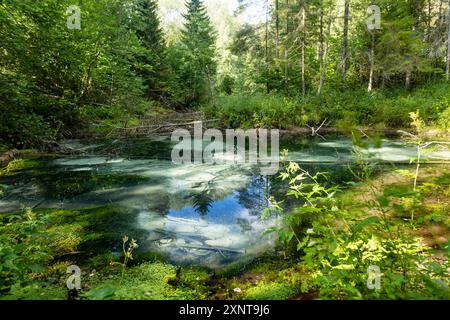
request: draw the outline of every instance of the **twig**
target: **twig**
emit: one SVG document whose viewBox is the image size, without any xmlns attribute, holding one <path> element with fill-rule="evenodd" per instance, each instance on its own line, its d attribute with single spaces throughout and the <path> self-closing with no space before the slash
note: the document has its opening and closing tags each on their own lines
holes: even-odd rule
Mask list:
<svg viewBox="0 0 450 320">
<path fill-rule="evenodd" d="M 324 138 L 319 134 L 318 133 L 326 123 L 328 121 L 328 117 L 327 120 L 326 118 L 316 130 L 315 127 L 310 127 L 309 125 L 305 125 L 312 130 L 312 136 L 318 135 L 319 136 L 325 140 L 327 139 Z"/>
</svg>

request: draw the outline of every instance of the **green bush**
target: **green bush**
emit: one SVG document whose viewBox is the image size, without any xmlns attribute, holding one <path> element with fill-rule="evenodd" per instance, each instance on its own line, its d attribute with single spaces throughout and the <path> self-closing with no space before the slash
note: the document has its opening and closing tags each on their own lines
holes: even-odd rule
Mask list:
<svg viewBox="0 0 450 320">
<path fill-rule="evenodd" d="M 303 97 L 299 96 L 285 97 L 273 94 L 252 93 L 218 97 L 216 107 L 207 106 L 202 109 L 210 117 L 219 118 L 225 127 L 239 127 L 246 128 L 250 127 L 287 128 L 294 126 L 316 126 L 326 119 L 330 125 L 338 125 L 343 123 L 350 125 L 374 126 L 382 124 L 392 128 L 402 128 L 409 127 L 409 113 L 419 110 L 428 125 L 438 123 L 443 127 L 447 126 L 448 120 L 446 114 L 450 101 L 450 91 L 448 83 L 427 85 L 412 92 L 403 90 L 377 91 L 369 94 L 365 88 L 346 90 L 342 91 L 337 89 L 327 91 L 320 96 L 313 94 Z"/>
</svg>

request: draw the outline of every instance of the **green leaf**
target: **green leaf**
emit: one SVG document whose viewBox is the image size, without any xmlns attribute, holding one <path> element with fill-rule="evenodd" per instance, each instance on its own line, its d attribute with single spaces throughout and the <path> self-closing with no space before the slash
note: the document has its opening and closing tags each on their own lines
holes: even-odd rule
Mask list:
<svg viewBox="0 0 450 320">
<path fill-rule="evenodd" d="M 353 228 L 352 233 L 352 239 L 360 232 L 365 228 L 370 225 L 379 223 L 381 221 L 379 217 L 373 216 L 370 217 L 365 219 L 359 223 Z"/>
<path fill-rule="evenodd" d="M 104 285 L 95 288 L 89 291 L 86 295 L 89 299 L 98 300 L 107 300 L 112 298 L 117 290 L 116 289 L 116 288 L 111 285 Z"/>
</svg>

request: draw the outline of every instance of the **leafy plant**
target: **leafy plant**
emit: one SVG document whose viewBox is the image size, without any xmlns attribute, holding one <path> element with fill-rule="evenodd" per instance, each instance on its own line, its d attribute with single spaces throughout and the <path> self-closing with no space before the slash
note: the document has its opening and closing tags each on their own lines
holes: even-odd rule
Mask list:
<svg viewBox="0 0 450 320">
<path fill-rule="evenodd" d="M 283 181 L 288 181 L 289 185 L 289 189 L 287 196 L 293 197 L 302 203 L 302 206 L 296 208 L 288 213 L 282 214 L 283 224 L 279 227 L 274 227 L 269 229 L 265 234 L 277 233 L 281 242 L 287 247 L 294 239 L 296 243 L 296 250 L 299 251 L 305 246 L 305 242 L 300 238 L 306 234 L 312 222 L 321 218 L 325 213 L 338 211 L 334 195 L 339 191 L 339 187 L 327 187 L 318 180 L 327 178 L 327 174 L 320 172 L 313 175 L 303 169 L 296 163 L 290 162 L 280 176 Z M 274 208 L 278 213 L 282 212 L 282 207 L 280 203 L 276 203 Z"/>
<path fill-rule="evenodd" d="M 111 262 L 111 265 L 120 265 L 122 268 L 122 270 L 125 270 L 129 261 L 134 259 L 133 258 L 133 251 L 138 248 L 138 245 L 136 240 L 132 239 L 128 245 L 127 247 L 127 244 L 129 240 L 129 236 L 125 235 L 122 240 L 122 250 L 124 258 L 122 259 L 124 259 L 122 263 L 115 262 Z"/>
</svg>

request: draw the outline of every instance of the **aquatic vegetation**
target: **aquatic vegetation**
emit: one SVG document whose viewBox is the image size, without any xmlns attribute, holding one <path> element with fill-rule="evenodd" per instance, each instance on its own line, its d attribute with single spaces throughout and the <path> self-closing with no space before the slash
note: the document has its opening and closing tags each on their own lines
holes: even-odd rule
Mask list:
<svg viewBox="0 0 450 320">
<path fill-rule="evenodd" d="M 60 199 L 66 199 L 92 191 L 113 188 L 125 185 L 138 185 L 148 179 L 137 175 L 103 174 L 87 171 L 88 172 L 81 171 L 79 172 L 52 172 L 54 173 L 42 172 L 35 175 L 35 181 L 43 191 L 43 193 L 46 197 Z"/>
<path fill-rule="evenodd" d="M 0 170 L 0 176 L 3 175 L 8 175 L 35 168 L 42 166 L 42 162 L 38 160 L 34 159 L 16 159 L 12 161 L 11 161 L 6 167 Z"/>
</svg>

